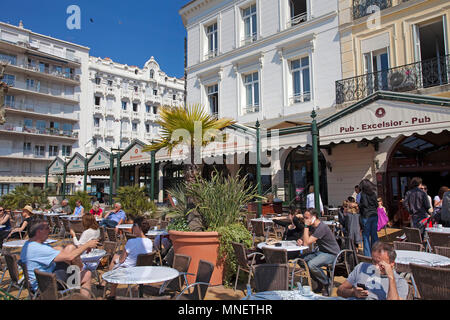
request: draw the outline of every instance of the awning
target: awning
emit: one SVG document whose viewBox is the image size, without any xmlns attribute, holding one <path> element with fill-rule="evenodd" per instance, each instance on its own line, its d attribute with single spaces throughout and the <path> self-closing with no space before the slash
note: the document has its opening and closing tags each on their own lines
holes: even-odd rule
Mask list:
<svg viewBox="0 0 450 320">
<path fill-rule="evenodd" d="M 202 148 L 202 158 L 206 158 L 210 157 L 228 155 L 244 153 L 251 152 L 256 152 L 256 134 L 255 129 L 249 127 L 245 127 L 241 125 L 233 125 L 223 129 L 222 132 L 225 135 L 221 141 L 216 141 L 209 143 L 206 147 Z"/>
<path fill-rule="evenodd" d="M 345 109 L 318 123 L 321 145 L 326 145 L 333 143 L 360 141 L 364 139 L 371 140 L 375 138 L 383 139 L 387 137 L 410 136 L 414 134 L 439 133 L 450 128 L 450 99 L 446 98 L 417 95 L 386 92 L 378 92 L 365 99 Z"/>
<path fill-rule="evenodd" d="M 64 170 L 64 160 L 58 157 L 56 157 L 49 166 L 49 174 L 58 175 L 63 174 Z"/>
<path fill-rule="evenodd" d="M 130 166 L 134 165 L 147 163 L 151 163 L 151 152 L 143 152 L 142 150 L 147 144 L 139 140 L 135 139 L 131 143 L 123 152 L 121 158 L 121 166 Z"/>
<path fill-rule="evenodd" d="M 84 173 L 85 161 L 85 157 L 84 157 L 80 154 L 77 151 L 72 158 L 69 161 L 67 165 L 67 170 L 66 168 L 67 173 Z"/>
<path fill-rule="evenodd" d="M 107 151 L 101 147 L 99 147 L 93 155 L 89 158 L 88 163 L 88 171 L 102 170 L 110 168 L 110 152 Z"/>
</svg>

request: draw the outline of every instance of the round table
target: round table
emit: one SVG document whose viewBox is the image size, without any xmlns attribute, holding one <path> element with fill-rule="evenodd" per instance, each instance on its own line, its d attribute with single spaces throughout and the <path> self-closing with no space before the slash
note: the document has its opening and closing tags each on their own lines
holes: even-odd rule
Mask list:
<svg viewBox="0 0 450 320">
<path fill-rule="evenodd" d="M 431 232 L 445 233 L 449 233 L 450 235 L 450 228 L 446 227 L 439 228 L 433 227 L 431 228 L 426 228 L 426 231 Z"/>
<path fill-rule="evenodd" d="M 265 223 L 273 223 L 273 220 L 269 218 L 265 218 L 261 217 L 263 218 L 255 218 L 250 220 L 253 221 L 261 221 Z"/>
<path fill-rule="evenodd" d="M 12 241 L 11 241 L 3 243 L 3 247 L 12 248 L 17 248 L 25 246 L 23 245 L 29 240 L 14 240 Z M 48 239 L 43 243 L 46 244 L 51 244 L 57 242 L 57 240 L 49 239 Z"/>
<path fill-rule="evenodd" d="M 396 264 L 407 265 L 411 263 L 429 266 L 435 267 L 450 266 L 450 258 L 440 255 L 424 252 L 404 250 L 395 250 L 397 256 L 395 262 Z"/>
<path fill-rule="evenodd" d="M 339 222 L 335 221 L 321 221 L 321 223 L 323 223 L 329 226 L 334 225 L 338 226 L 339 224 Z"/>
<path fill-rule="evenodd" d="M 275 244 L 270 245 L 265 242 L 262 242 L 257 244 L 257 248 L 262 250 L 265 247 L 273 249 L 277 249 L 282 250 L 284 249 L 288 251 L 288 252 L 299 251 L 301 255 L 305 249 L 306 250 L 310 248 L 307 246 L 298 246 L 296 242 L 297 241 L 278 241 L 283 245 L 281 246 L 275 246 Z"/>
<path fill-rule="evenodd" d="M 93 249 L 88 253 L 84 253 L 80 256 L 83 263 L 94 263 L 99 262 L 101 258 L 102 258 L 106 255 L 106 251 L 101 249 Z"/>
<path fill-rule="evenodd" d="M 159 235 L 160 236 L 170 235 L 169 234 L 166 230 L 149 230 L 146 234 L 146 236 L 150 236 L 155 237 Z"/>
<path fill-rule="evenodd" d="M 115 226 L 119 229 L 131 229 L 133 226 L 133 224 L 122 224 Z"/>
<path fill-rule="evenodd" d="M 310 295 L 304 295 L 298 290 L 277 290 L 275 291 L 268 291 L 255 293 L 251 295 L 245 297 L 241 300 L 346 300 L 341 297 L 327 297 L 313 293 L 312 291 Z"/>
</svg>

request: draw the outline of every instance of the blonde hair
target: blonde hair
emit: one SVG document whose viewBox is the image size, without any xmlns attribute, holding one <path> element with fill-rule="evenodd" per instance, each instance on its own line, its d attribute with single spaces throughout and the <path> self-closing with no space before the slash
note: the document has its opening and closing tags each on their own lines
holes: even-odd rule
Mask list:
<svg viewBox="0 0 450 320">
<path fill-rule="evenodd" d="M 100 205 L 98 201 L 94 203 L 92 207 L 92 208 L 94 211 L 98 211 L 100 209 Z"/>
<path fill-rule="evenodd" d="M 348 206 L 348 211 L 346 211 L 353 214 L 357 214 L 359 212 L 359 208 L 357 203 L 349 203 Z"/>
</svg>

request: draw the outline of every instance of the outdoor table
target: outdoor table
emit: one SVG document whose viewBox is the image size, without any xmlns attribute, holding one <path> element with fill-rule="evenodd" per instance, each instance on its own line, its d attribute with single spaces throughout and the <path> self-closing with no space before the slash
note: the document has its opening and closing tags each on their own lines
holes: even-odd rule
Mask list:
<svg viewBox="0 0 450 320">
<path fill-rule="evenodd" d="M 142 266 L 138 267 L 120 268 L 107 272 L 103 274 L 102 279 L 110 283 L 119 284 L 125 284 L 129 285 L 140 284 L 154 283 L 165 282 L 176 278 L 180 275 L 179 271 L 173 268 L 161 266 Z M 132 293 L 130 289 L 130 297 L 132 297 Z M 161 288 L 163 292 L 163 286 L 165 290 L 164 284 Z"/>
<path fill-rule="evenodd" d="M 12 241 L 11 241 L 3 243 L 3 247 L 12 248 L 17 248 L 25 246 L 23 245 L 29 240 L 14 240 Z M 43 243 L 46 244 L 51 244 L 56 242 L 59 240 L 48 239 Z"/>
<path fill-rule="evenodd" d="M 255 293 L 242 298 L 242 300 L 347 300 L 341 297 L 326 297 L 312 292 L 308 295 L 304 295 L 303 293 L 298 290 L 277 290 L 275 291 L 268 291 Z"/>
<path fill-rule="evenodd" d="M 444 267 L 450 265 L 450 258 L 444 256 L 426 252 L 413 251 L 405 250 L 396 250 L 397 256 L 395 262 L 396 264 L 407 265 L 411 263 L 429 266 L 436 267 Z"/>
<path fill-rule="evenodd" d="M 273 249 L 277 249 L 281 250 L 285 249 L 289 252 L 292 252 L 299 251 L 302 255 L 304 250 L 308 250 L 310 248 L 307 246 L 298 246 L 296 242 L 297 241 L 278 241 L 283 245 L 281 246 L 275 246 L 275 244 L 270 245 L 265 242 L 262 242 L 257 244 L 257 248 L 261 250 L 265 247 Z"/>
<path fill-rule="evenodd" d="M 446 227 L 439 228 L 435 227 L 431 227 L 433 228 L 426 228 L 426 231 L 431 232 L 448 233 L 450 234 L 450 228 Z"/>
<path fill-rule="evenodd" d="M 165 236 L 170 234 L 165 230 L 149 230 L 146 234 L 146 236 L 155 237 L 159 235 L 160 236 Z"/>
<path fill-rule="evenodd" d="M 102 258 L 106 255 L 106 251 L 101 249 L 93 249 L 88 253 L 84 253 L 80 256 L 83 263 L 92 263 L 99 262 L 101 258 Z"/>
<path fill-rule="evenodd" d="M 122 224 L 115 226 L 119 229 L 132 229 L 133 225 L 134 224 Z"/>
<path fill-rule="evenodd" d="M 338 226 L 339 224 L 339 222 L 335 221 L 321 221 L 321 223 L 323 223 L 329 226 L 335 225 Z"/>
<path fill-rule="evenodd" d="M 259 218 L 255 218 L 250 220 L 253 221 L 261 221 L 265 223 L 273 223 L 273 220 L 270 218 L 266 218 L 263 217 Z"/>
</svg>

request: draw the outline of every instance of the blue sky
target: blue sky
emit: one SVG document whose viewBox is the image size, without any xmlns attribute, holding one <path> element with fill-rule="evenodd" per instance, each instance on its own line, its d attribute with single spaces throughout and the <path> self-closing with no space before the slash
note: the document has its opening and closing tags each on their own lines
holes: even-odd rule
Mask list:
<svg viewBox="0 0 450 320">
<path fill-rule="evenodd" d="M 109 57 L 115 62 L 142 67 L 150 57 L 154 56 L 163 71 L 170 76 L 184 77 L 184 38 L 186 34 L 181 18 L 178 11 L 189 0 L 128 0 L 124 1 L 86 0 L 79 1 L 69 0 L 24 0 L 20 1 L 8 1 L 7 5 L 2 6 L 0 13 L 0 21 L 16 25 L 23 19 L 24 27 L 38 33 L 89 47 L 91 56 Z M 81 10 L 81 30 L 69 30 L 66 26 L 66 21 L 70 15 L 65 12 L 70 5 L 78 5 Z"/>
</svg>

